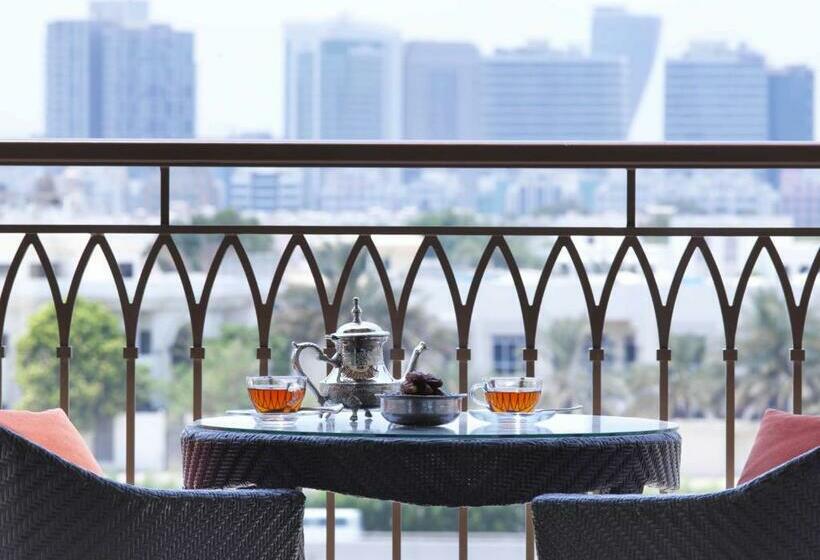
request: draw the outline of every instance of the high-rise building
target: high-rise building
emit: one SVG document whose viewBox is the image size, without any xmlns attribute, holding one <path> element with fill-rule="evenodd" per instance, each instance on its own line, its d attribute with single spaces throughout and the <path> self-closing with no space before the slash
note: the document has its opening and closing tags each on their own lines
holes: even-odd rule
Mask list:
<svg viewBox="0 0 820 560">
<path fill-rule="evenodd" d="M 137 1 L 91 3 L 93 19 L 78 21 L 60 21 L 49 24 L 47 36 L 46 133 L 50 137 L 174 138 L 194 136 L 195 94 L 193 34 L 175 31 L 167 25 L 150 24 L 147 20 L 147 3 Z"/>
<path fill-rule="evenodd" d="M 343 18 L 323 23 L 287 25 L 285 32 L 285 133 L 287 138 L 308 139 L 388 139 L 401 137 L 401 52 L 399 38 L 391 29 L 353 23 Z"/>
<path fill-rule="evenodd" d="M 149 2 L 146 0 L 92 0 L 89 4 L 90 15 L 93 20 L 113 22 L 124 25 L 144 24 L 148 22 L 149 16 Z"/>
<path fill-rule="evenodd" d="M 814 72 L 806 66 L 793 66 L 787 68 L 770 71 L 768 76 L 769 128 L 768 139 L 775 140 L 810 141 L 814 139 L 814 113 L 813 109 L 814 95 Z"/>
<path fill-rule="evenodd" d="M 405 45 L 404 51 L 403 136 L 409 139 L 473 139 L 478 138 L 480 55 L 475 46 L 467 43 L 423 42 L 410 42 Z"/>
<path fill-rule="evenodd" d="M 482 125 L 484 138 L 499 140 L 620 140 L 625 138 L 627 126 L 627 69 L 625 60 L 612 57 L 587 57 L 576 51 L 555 51 L 546 46 L 537 44 L 514 50 L 503 50 L 484 60 L 482 74 Z"/>
<path fill-rule="evenodd" d="M 592 55 L 598 57 L 615 56 L 624 58 L 628 63 L 627 94 L 628 101 L 627 116 L 630 125 L 634 118 L 647 84 L 655 58 L 661 27 L 660 17 L 632 14 L 620 7 L 600 7 L 595 9 L 593 17 L 591 49 Z"/>
<path fill-rule="evenodd" d="M 665 136 L 667 140 L 692 141 L 746 141 L 765 140 L 768 136 L 768 82 L 765 62 L 762 56 L 743 47 L 733 50 L 721 43 L 699 43 L 691 46 L 689 51 L 680 58 L 666 61 Z"/>
</svg>

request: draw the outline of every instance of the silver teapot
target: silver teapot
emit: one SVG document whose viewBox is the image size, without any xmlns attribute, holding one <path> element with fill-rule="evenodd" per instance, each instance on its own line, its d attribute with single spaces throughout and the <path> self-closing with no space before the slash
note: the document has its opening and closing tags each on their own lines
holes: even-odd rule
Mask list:
<svg viewBox="0 0 820 560">
<path fill-rule="evenodd" d="M 356 421 L 358 410 L 363 409 L 367 417 L 371 416 L 370 409 L 380 407 L 379 395 L 384 393 L 399 392 L 401 380 L 394 379 L 384 362 L 383 347 L 390 335 L 376 324 L 361 320 L 361 309 L 359 305 L 359 298 L 353 298 L 352 321 L 339 327 L 335 333 L 329 334 L 325 338 L 333 343 L 337 352 L 331 357 L 327 357 L 321 347 L 311 342 L 292 343 L 293 349 L 291 364 L 293 371 L 305 377 L 308 385 L 321 404 L 340 404 L 354 411 L 350 419 Z M 307 348 L 315 351 L 318 359 L 330 364 L 333 368 L 324 380 L 320 382 L 317 388 L 302 368 L 299 360 L 301 352 Z M 420 342 L 415 348 L 407 364 L 405 373 L 415 369 L 419 356 L 426 348 L 425 342 Z"/>
</svg>

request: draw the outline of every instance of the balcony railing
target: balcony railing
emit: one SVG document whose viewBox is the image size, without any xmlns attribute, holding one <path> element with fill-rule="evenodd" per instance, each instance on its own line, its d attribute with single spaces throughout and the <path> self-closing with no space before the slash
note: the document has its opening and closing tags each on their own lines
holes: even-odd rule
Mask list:
<svg viewBox="0 0 820 560">
<path fill-rule="evenodd" d="M 636 169 L 651 168 L 820 168 L 820 145 L 808 143 L 712 144 L 423 143 L 324 143 L 21 141 L 0 143 L 0 166 L 154 166 L 160 169 L 160 221 L 155 225 L 85 224 L 0 224 L 0 233 L 23 233 L 0 293 L 0 331 L 2 335 L 12 289 L 25 255 L 33 250 L 43 269 L 55 305 L 59 334 L 58 359 L 61 407 L 70 412 L 71 319 L 83 275 L 92 254 L 98 249 L 107 261 L 118 295 L 125 328 L 124 367 L 126 374 L 126 479 L 135 481 L 135 365 L 139 355 L 137 336 L 140 311 L 147 283 L 163 247 L 169 252 L 184 292 L 192 330 L 193 417 L 202 415 L 203 333 L 208 305 L 220 265 L 229 250 L 236 252 L 251 295 L 259 334 L 257 354 L 260 371 L 266 373 L 271 355 L 268 338 L 278 292 L 290 259 L 297 250 L 303 254 L 314 282 L 326 331 L 332 332 L 339 322 L 344 291 L 358 255 L 368 253 L 379 277 L 389 315 L 393 346 L 390 353 L 394 375 L 399 376 L 405 353 L 401 343 L 411 292 L 425 255 L 434 254 L 444 275 L 455 313 L 459 391 L 467 391 L 470 360 L 470 331 L 477 294 L 493 255 L 499 252 L 511 275 L 521 313 L 525 342 L 521 356 L 527 376 L 534 375 L 538 352 L 536 342 L 539 314 L 556 262 L 565 251 L 577 274 L 585 302 L 592 342 L 589 352 L 593 414 L 602 413 L 603 333 L 610 297 L 624 259 L 632 251 L 646 282 L 656 320 L 659 400 L 658 418 L 669 418 L 670 331 L 678 295 L 685 273 L 697 251 L 705 262 L 717 297 L 723 326 L 725 374 L 725 485 L 733 486 L 735 467 L 735 365 L 738 359 L 736 339 L 741 308 L 755 264 L 765 254 L 771 261 L 784 296 L 791 333 L 792 391 L 794 412 L 802 410 L 804 335 L 809 302 L 820 265 L 820 252 L 815 255 L 801 292 L 795 292 L 772 237 L 820 237 L 820 227 L 641 227 L 636 224 Z M 622 227 L 484 227 L 252 225 L 217 226 L 177 225 L 170 223 L 170 168 L 177 166 L 537 168 L 623 168 L 626 211 Z M 129 297 L 118 262 L 108 242 L 106 234 L 152 234 L 156 236 L 141 272 L 133 297 Z M 275 268 L 268 293 L 261 292 L 240 234 L 283 234 L 291 236 Z M 51 261 L 39 235 L 50 233 L 90 234 L 66 294 L 61 291 Z M 209 267 L 201 293 L 195 293 L 186 264 L 172 237 L 176 234 L 221 234 L 222 240 Z M 706 237 L 752 236 L 757 239 L 743 266 L 734 295 L 730 297 Z M 515 236 L 553 236 L 557 239 L 545 259 L 536 289 L 530 299 L 508 239 Z M 612 236 L 622 238 L 600 293 L 594 293 L 587 270 L 573 239 L 578 236 Z M 357 235 L 335 287 L 331 295 L 306 235 Z M 662 293 L 640 238 L 661 236 L 689 238 L 667 293 Z M 466 293 L 460 289 L 440 235 L 481 236 L 489 237 Z M 372 235 L 416 235 L 422 238 L 402 285 L 393 286 Z M 327 557 L 334 558 L 333 494 L 327 495 Z M 393 553 L 398 558 L 401 544 L 401 506 L 393 504 Z M 467 555 L 467 510 L 459 511 L 459 557 Z M 528 521 L 526 533 L 526 557 L 533 558 L 533 533 Z"/>
</svg>

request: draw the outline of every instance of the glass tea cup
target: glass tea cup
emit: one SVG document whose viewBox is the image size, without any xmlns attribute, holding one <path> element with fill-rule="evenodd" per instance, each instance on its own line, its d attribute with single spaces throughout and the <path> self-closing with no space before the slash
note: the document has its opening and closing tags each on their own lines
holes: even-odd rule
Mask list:
<svg viewBox="0 0 820 560">
<path fill-rule="evenodd" d="M 475 403 L 494 412 L 511 413 L 529 413 L 533 411 L 541 398 L 542 386 L 542 380 L 531 377 L 496 377 L 474 384 L 469 391 L 470 398 Z M 480 398 L 479 394 L 483 392 L 483 398 Z"/>
<path fill-rule="evenodd" d="M 260 413 L 292 413 L 300 410 L 306 389 L 306 379 L 301 376 L 259 376 L 246 378 L 249 397 L 256 411 Z"/>
</svg>

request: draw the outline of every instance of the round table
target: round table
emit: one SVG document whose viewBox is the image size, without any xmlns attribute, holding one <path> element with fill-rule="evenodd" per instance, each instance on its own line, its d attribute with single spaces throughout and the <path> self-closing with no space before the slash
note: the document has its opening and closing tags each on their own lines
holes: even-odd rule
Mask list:
<svg viewBox="0 0 820 560">
<path fill-rule="evenodd" d="M 182 434 L 184 481 L 187 488 L 219 488 L 252 485 L 269 488 L 310 488 L 372 498 L 422 505 L 479 506 L 526 503 L 543 493 L 639 493 L 646 484 L 669 490 L 679 487 L 680 440 L 676 424 L 652 419 L 560 414 L 537 424 L 504 425 L 479 421 L 466 412 L 449 424 L 433 428 L 404 427 L 390 424 L 378 415 L 352 423 L 348 412 L 326 419 L 307 415 L 290 424 L 261 422 L 251 415 L 232 415 L 203 419 L 187 427 Z"/>
</svg>

